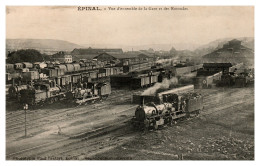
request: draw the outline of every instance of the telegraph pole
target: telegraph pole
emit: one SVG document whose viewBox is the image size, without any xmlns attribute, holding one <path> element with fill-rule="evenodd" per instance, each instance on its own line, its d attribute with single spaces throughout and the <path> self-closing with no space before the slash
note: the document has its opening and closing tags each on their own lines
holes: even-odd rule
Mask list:
<svg viewBox="0 0 260 166">
<path fill-rule="evenodd" d="M 25 112 L 25 137 L 27 137 L 27 132 L 26 119 L 26 115 L 28 108 L 28 104 L 24 104 L 24 107 L 23 108 Z"/>
</svg>

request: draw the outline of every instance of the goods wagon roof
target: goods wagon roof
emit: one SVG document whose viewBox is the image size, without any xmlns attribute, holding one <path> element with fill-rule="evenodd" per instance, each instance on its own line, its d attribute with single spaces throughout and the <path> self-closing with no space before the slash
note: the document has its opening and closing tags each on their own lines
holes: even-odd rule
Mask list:
<svg viewBox="0 0 260 166">
<path fill-rule="evenodd" d="M 57 65 L 57 67 L 59 67 L 61 69 L 67 70 L 66 66 L 64 65 Z"/>
<path fill-rule="evenodd" d="M 204 63 L 203 65 L 204 69 L 206 66 L 206 68 L 209 67 L 232 67 L 232 64 L 230 63 Z"/>
</svg>

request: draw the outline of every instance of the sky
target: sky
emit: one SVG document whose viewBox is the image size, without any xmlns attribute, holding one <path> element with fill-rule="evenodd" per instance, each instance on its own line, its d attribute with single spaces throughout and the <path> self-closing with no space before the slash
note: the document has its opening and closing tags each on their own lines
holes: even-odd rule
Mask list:
<svg viewBox="0 0 260 166">
<path fill-rule="evenodd" d="M 72 42 L 81 45 L 93 44 L 108 45 L 138 45 L 161 44 L 187 43 L 197 45 L 205 44 L 214 40 L 222 38 L 254 37 L 254 7 L 247 6 L 227 7 L 222 6 L 214 7 L 184 7 L 189 10 L 138 10 L 133 11 L 115 10 L 109 10 L 108 7 L 100 7 L 102 11 L 78 11 L 78 6 L 66 7 L 51 6 L 47 7 L 19 6 L 8 6 L 6 9 L 6 39 L 13 39 L 21 38 L 28 39 L 57 39 Z M 164 9 L 164 5 L 160 7 Z M 172 6 L 166 6 L 170 8 Z"/>
</svg>

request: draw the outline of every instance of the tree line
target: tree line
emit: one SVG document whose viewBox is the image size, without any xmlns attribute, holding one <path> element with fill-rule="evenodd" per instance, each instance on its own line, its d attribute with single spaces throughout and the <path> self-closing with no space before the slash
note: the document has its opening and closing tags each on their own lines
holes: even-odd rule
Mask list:
<svg viewBox="0 0 260 166">
<path fill-rule="evenodd" d="M 21 50 L 15 51 L 8 53 L 6 63 L 15 63 L 28 62 L 32 63 L 39 62 L 48 61 L 50 60 L 50 56 L 45 54 L 41 54 L 38 50 L 33 49 L 29 49 L 23 50 L 23 49 Z"/>
</svg>

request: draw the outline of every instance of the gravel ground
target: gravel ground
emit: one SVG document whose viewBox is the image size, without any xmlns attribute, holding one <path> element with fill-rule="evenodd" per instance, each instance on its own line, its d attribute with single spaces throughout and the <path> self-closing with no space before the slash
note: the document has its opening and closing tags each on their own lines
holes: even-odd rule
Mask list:
<svg viewBox="0 0 260 166">
<path fill-rule="evenodd" d="M 36 134 L 29 138 L 20 138 L 23 133 L 23 125 L 17 130 L 21 131 L 14 134 L 9 134 L 7 145 L 7 149 L 8 153 L 14 152 L 40 145 L 46 142 L 51 142 L 68 137 L 68 135 L 88 131 L 89 127 L 93 129 L 103 126 L 112 125 L 114 129 L 104 130 L 93 133 L 94 137 L 86 139 L 66 140 L 54 144 L 31 150 L 9 158 L 22 157 L 26 160 L 31 158 L 33 160 L 40 158 L 50 160 L 64 159 L 79 160 L 98 160 L 102 159 L 109 160 L 190 160 L 254 160 L 254 90 L 253 87 L 231 89 L 203 89 L 199 92 L 205 96 L 205 109 L 199 117 L 180 121 L 175 126 L 169 127 L 165 127 L 157 131 L 153 131 L 146 133 L 131 130 L 128 124 L 122 121 L 129 119 L 134 115 L 135 108 L 127 101 L 125 96 L 113 99 L 117 103 L 110 104 L 110 100 L 97 104 L 75 108 L 68 108 L 70 113 L 74 114 L 68 117 L 68 112 L 64 112 L 63 109 L 59 110 L 58 114 L 54 116 L 50 116 L 36 121 L 41 127 L 35 127 L 28 132 L 34 131 Z M 52 114 L 48 107 L 43 110 L 37 110 L 37 114 L 31 114 L 32 118 L 37 118 L 41 113 Z M 7 120 L 9 121 L 13 120 L 8 126 L 16 123 L 15 119 L 20 117 L 20 111 L 13 114 L 18 116 Z M 64 135 L 57 135 L 57 124 L 61 127 Z M 127 107 L 132 109 L 124 111 Z M 122 94 L 116 93 L 115 97 Z M 105 102 L 109 107 L 105 107 Z M 45 122 L 46 118 L 49 121 Z M 52 158 L 47 157 L 52 155 Z"/>
<path fill-rule="evenodd" d="M 96 155 L 91 159 L 102 160 L 102 159 L 109 160 L 152 160 L 150 159 L 157 160 L 254 160 L 254 97 L 252 88 L 246 88 L 244 89 L 237 89 L 241 91 L 241 94 L 234 93 L 229 97 L 234 97 L 234 106 L 226 109 L 219 112 L 215 112 L 211 114 L 179 122 L 176 126 L 171 127 L 167 127 L 157 131 L 153 131 L 146 134 L 140 133 L 134 140 L 107 152 Z M 235 99 L 234 95 L 238 98 L 251 97 L 251 102 L 238 103 Z M 221 104 L 216 103 L 216 107 L 211 109 L 217 109 Z"/>
</svg>

